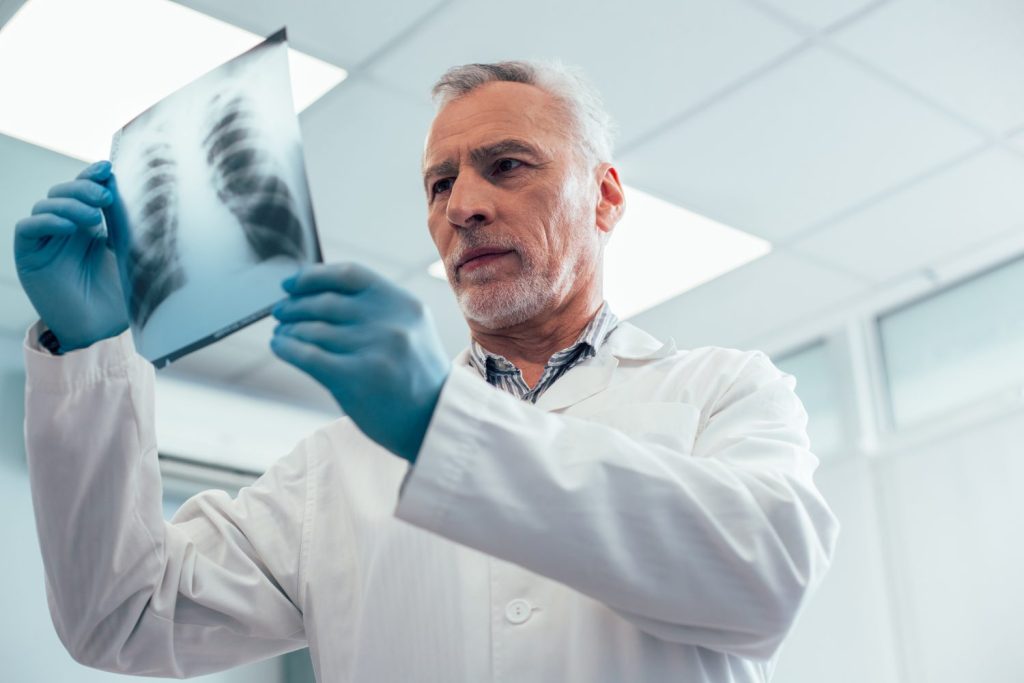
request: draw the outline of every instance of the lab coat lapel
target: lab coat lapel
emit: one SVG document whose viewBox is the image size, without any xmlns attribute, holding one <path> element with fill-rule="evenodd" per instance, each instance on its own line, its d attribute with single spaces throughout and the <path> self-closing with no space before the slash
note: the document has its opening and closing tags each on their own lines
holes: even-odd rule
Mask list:
<svg viewBox="0 0 1024 683">
<path fill-rule="evenodd" d="M 605 389 L 610 383 L 619 362 L 611 353 L 600 353 L 598 355 L 570 369 L 541 394 L 536 403 L 537 407 L 547 411 L 558 410 L 575 404 Z"/>
<path fill-rule="evenodd" d="M 639 361 L 663 358 L 675 352 L 676 348 L 673 340 L 663 343 L 627 322 L 621 322 L 595 357 L 581 363 L 568 371 L 539 397 L 536 406 L 546 411 L 554 411 L 576 404 L 608 387 L 621 360 Z M 470 365 L 470 351 L 467 347 L 454 360 L 455 365 Z"/>
<path fill-rule="evenodd" d="M 576 404 L 608 387 L 621 360 L 640 361 L 662 358 L 676 352 L 673 339 L 664 344 L 645 332 L 626 322 L 621 322 L 595 357 L 584 362 L 569 370 L 541 395 L 536 404 L 540 408 L 547 411 L 559 410 Z"/>
</svg>

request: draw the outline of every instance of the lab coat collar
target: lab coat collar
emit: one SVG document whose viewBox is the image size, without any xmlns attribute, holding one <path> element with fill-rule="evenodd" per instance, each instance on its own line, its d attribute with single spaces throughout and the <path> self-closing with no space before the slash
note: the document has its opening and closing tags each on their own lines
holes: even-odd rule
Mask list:
<svg viewBox="0 0 1024 683">
<path fill-rule="evenodd" d="M 627 322 L 620 322 L 594 357 L 583 362 L 568 371 L 540 396 L 535 405 L 547 411 L 553 411 L 573 405 L 603 390 L 609 385 L 620 360 L 639 361 L 652 361 L 669 356 L 677 350 L 673 339 L 663 343 L 649 334 Z M 471 366 L 471 351 L 467 347 L 455 358 L 454 365 Z"/>
<path fill-rule="evenodd" d="M 606 342 L 605 348 L 615 357 L 627 360 L 654 360 L 670 356 L 676 351 L 675 340 L 671 338 L 666 342 L 662 342 L 646 332 L 627 322 L 620 322 Z"/>
</svg>

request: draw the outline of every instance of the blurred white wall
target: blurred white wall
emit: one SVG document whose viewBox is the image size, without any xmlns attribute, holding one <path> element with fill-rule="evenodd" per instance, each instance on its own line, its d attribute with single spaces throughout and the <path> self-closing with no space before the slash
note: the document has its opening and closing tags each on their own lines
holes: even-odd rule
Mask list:
<svg viewBox="0 0 1024 683">
<path fill-rule="evenodd" d="M 819 343 L 775 356 L 777 364 L 798 378 L 797 390 L 809 411 L 811 439 L 823 462 L 815 478 L 843 525 L 833 568 L 818 594 L 808 604 L 783 650 L 774 680 L 778 683 L 897 683 L 1013 682 L 1022 680 L 1024 652 L 1018 645 L 1024 608 L 1024 498 L 1019 494 L 1024 481 L 1024 314 L 1018 295 L 1024 288 L 1024 259 L 967 277 L 938 292 L 890 306 L 867 306 L 858 314 L 841 315 Z"/>
</svg>

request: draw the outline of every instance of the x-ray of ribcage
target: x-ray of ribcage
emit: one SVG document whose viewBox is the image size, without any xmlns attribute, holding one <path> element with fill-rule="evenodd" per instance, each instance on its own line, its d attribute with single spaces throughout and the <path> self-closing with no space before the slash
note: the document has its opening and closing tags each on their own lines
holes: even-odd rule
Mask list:
<svg viewBox="0 0 1024 683">
<path fill-rule="evenodd" d="M 303 264 L 321 260 L 303 162 L 298 122 L 291 99 L 286 45 L 282 31 L 255 48 L 213 70 L 140 114 L 116 135 L 111 155 L 127 226 L 115 240 L 136 349 L 158 366 L 262 316 L 284 294 L 279 283 Z"/>
<path fill-rule="evenodd" d="M 297 214 L 296 204 L 288 184 L 282 177 L 281 163 L 265 151 L 260 139 L 261 129 L 253 125 L 255 117 L 254 108 L 244 95 L 225 96 L 219 92 L 210 103 L 213 125 L 203 141 L 207 162 L 213 173 L 213 180 L 218 196 L 238 219 L 248 242 L 258 259 L 263 260 L 279 255 L 301 259 L 305 252 L 303 223 Z"/>
<path fill-rule="evenodd" d="M 131 247 L 129 274 L 131 289 L 129 300 L 129 313 L 139 326 L 144 326 L 155 308 L 173 292 L 183 286 L 186 280 L 177 247 L 178 213 L 176 185 L 177 171 L 171 147 L 166 144 L 155 144 L 146 148 L 144 153 L 142 209 L 136 238 Z"/>
</svg>

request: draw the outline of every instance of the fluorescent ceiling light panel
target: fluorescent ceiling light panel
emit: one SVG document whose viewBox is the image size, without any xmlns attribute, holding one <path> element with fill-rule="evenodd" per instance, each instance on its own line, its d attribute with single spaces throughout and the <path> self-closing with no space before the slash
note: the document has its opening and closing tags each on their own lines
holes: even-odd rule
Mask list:
<svg viewBox="0 0 1024 683">
<path fill-rule="evenodd" d="M 167 0 L 29 0 L 0 32 L 0 90 L 4 99 L 0 111 L 0 132 L 86 161 L 108 158 L 113 133 L 148 107 L 217 66 L 261 42 L 264 38 Z M 291 78 L 296 111 L 300 111 L 347 77 L 345 70 L 294 50 L 289 50 Z"/>
<path fill-rule="evenodd" d="M 768 241 L 722 224 L 631 187 L 625 187 L 627 207 L 605 250 L 604 294 L 612 308 L 620 318 L 630 317 L 655 306 L 769 253 L 773 247 Z M 428 273 L 446 280 L 443 264 L 438 260 L 429 267 Z"/>
</svg>

